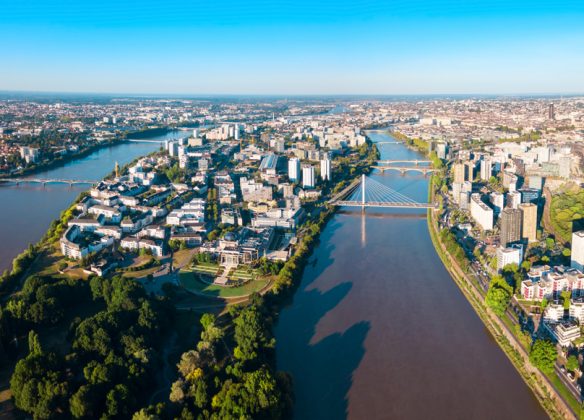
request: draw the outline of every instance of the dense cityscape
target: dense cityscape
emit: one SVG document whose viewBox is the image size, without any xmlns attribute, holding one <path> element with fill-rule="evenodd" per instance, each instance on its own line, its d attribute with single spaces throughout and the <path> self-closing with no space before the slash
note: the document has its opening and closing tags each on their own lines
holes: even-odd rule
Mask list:
<svg viewBox="0 0 584 420">
<path fill-rule="evenodd" d="M 584 30 L 584 1 L 455 1 L 449 0 L 240 2 L 235 0 L 103 1 L 26 0 L 1 3 L 0 11 L 0 336 L 0 419 L 263 420 L 584 419 Z"/>
<path fill-rule="evenodd" d="M 186 419 L 194 413 L 219 418 L 241 415 L 283 417 L 292 410 L 291 376 L 275 369 L 272 321 L 283 299 L 294 291 L 316 238 L 338 207 L 428 207 L 428 221 L 435 248 L 477 312 L 520 372 L 534 372 L 527 381 L 549 415 L 574 416 L 581 404 L 582 322 L 584 318 L 584 227 L 577 223 L 583 214 L 581 143 L 584 132 L 584 98 L 507 98 L 447 99 L 283 99 L 272 102 L 236 100 L 118 99 L 85 102 L 9 100 L 1 101 L 2 188 L 26 188 L 27 184 L 90 183 L 36 245 L 31 245 L 2 277 L 2 348 L 5 374 L 4 409 L 14 406 L 38 418 L 49 418 L 57 411 L 76 417 L 178 416 Z M 153 152 L 124 165 L 115 164 L 104 180 L 41 178 L 37 172 L 127 142 L 155 142 Z M 365 179 L 387 172 L 429 181 L 429 204 L 418 203 Z M 414 160 L 382 160 L 379 153 L 387 144 L 401 144 L 421 154 Z M 169 356 L 169 336 L 190 340 L 197 330 L 200 338 L 194 349 L 183 343 L 183 355 Z M 64 343 L 52 345 L 46 334 L 64 337 Z M 371 133 L 387 133 L 385 142 L 372 141 Z M 161 133 L 177 134 L 166 141 L 150 139 Z"/>
</svg>

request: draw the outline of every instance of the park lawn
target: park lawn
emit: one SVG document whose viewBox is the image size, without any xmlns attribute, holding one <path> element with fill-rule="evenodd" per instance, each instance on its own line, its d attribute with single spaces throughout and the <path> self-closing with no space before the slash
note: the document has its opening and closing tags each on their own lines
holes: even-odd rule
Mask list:
<svg viewBox="0 0 584 420">
<path fill-rule="evenodd" d="M 226 287 L 213 284 L 208 284 L 201 281 L 197 278 L 193 272 L 185 271 L 181 271 L 180 276 L 181 285 L 187 289 L 199 293 L 206 294 L 210 296 L 227 298 L 234 297 L 243 297 L 258 291 L 264 288 L 269 283 L 269 279 L 265 278 L 251 281 L 241 286 L 235 287 Z"/>
<path fill-rule="evenodd" d="M 122 273 L 122 277 L 127 278 L 140 278 L 148 276 L 149 274 L 153 274 L 158 270 L 161 268 L 158 266 L 154 266 L 143 270 L 130 272 L 124 272 Z"/>
<path fill-rule="evenodd" d="M 257 278 L 256 271 L 254 270 L 250 273 L 245 270 L 235 270 L 234 272 L 230 274 L 229 278 L 231 279 L 242 280 L 250 280 L 256 278 Z"/>
<path fill-rule="evenodd" d="M 194 265 L 194 267 L 199 266 L 213 268 L 219 268 L 219 264 L 211 262 L 196 262 Z"/>
<path fill-rule="evenodd" d="M 204 265 L 200 264 L 192 267 L 192 271 L 201 273 L 214 276 L 218 275 L 220 271 L 220 267 L 217 265 Z"/>
<path fill-rule="evenodd" d="M 173 263 L 175 267 L 183 267 L 187 265 L 190 261 L 195 253 L 195 249 L 183 249 L 173 253 Z"/>
</svg>

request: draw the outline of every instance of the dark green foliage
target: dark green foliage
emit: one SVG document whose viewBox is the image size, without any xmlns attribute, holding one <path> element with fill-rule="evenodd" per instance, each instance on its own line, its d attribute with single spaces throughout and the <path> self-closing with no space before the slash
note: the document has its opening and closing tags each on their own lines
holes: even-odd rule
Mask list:
<svg viewBox="0 0 584 420">
<path fill-rule="evenodd" d="M 265 349 L 274 347 L 276 341 L 270 335 L 269 330 L 266 328 L 264 316 L 260 314 L 258 308 L 252 305 L 243 309 L 239 315 L 234 320 L 235 330 L 234 337 L 237 344 L 234 350 L 235 357 L 243 361 L 255 360 Z"/>
<path fill-rule="evenodd" d="M 35 344 L 31 353 L 26 357 L 18 362 L 10 381 L 10 385 L 16 406 L 21 409 L 31 414 L 36 418 L 43 419 L 51 418 L 57 413 L 67 411 L 67 399 L 69 387 L 62 368 L 63 362 L 55 354 L 42 352 Z M 37 340 L 32 337 L 32 341 Z"/>
<path fill-rule="evenodd" d="M 81 285 L 86 302 L 92 298 L 104 302 L 106 309 L 84 319 L 77 318 L 72 322 L 71 335 L 73 353 L 62 359 L 54 354 L 44 352 L 37 335 L 33 331 L 29 335 L 30 355 L 19 362 L 11 380 L 14 397 L 18 407 L 38 418 L 53 417 L 58 414 L 64 417 L 85 418 L 128 418 L 143 405 L 155 383 L 156 372 L 160 365 L 159 348 L 161 335 L 169 324 L 172 311 L 168 303 L 147 297 L 141 285 L 135 282 L 117 277 L 110 280 L 95 277 L 89 283 L 79 280 L 75 283 Z M 53 282 L 31 277 L 25 284 L 20 305 L 32 296 L 39 304 L 56 298 L 65 303 L 76 294 L 69 289 L 74 286 L 66 281 Z"/>
<path fill-rule="evenodd" d="M 541 370 L 546 373 L 553 373 L 554 367 L 557 357 L 557 350 L 555 344 L 549 340 L 538 339 L 534 341 L 529 357 L 532 364 L 537 367 Z"/>
<path fill-rule="evenodd" d="M 496 275 L 491 280 L 485 301 L 490 308 L 499 316 L 503 316 L 510 302 L 513 292 L 512 288 L 502 276 Z"/>
<path fill-rule="evenodd" d="M 47 325 L 55 324 L 62 319 L 67 309 L 83 303 L 89 301 L 90 297 L 89 288 L 86 282 L 80 280 L 68 279 L 57 279 L 50 277 L 45 277 L 31 276 L 25 282 L 21 293 L 15 297 L 8 303 L 7 308 L 13 318 L 18 320 L 25 324 L 27 323 L 37 325 Z"/>
</svg>

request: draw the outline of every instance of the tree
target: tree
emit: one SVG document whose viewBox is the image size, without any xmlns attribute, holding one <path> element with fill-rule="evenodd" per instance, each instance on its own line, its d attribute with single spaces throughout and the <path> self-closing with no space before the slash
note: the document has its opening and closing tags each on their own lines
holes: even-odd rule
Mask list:
<svg viewBox="0 0 584 420">
<path fill-rule="evenodd" d="M 512 296 L 513 290 L 508 284 L 502 276 L 496 275 L 491 280 L 485 301 L 490 308 L 499 316 L 503 316 Z"/>
<path fill-rule="evenodd" d="M 36 418 L 49 418 L 58 412 L 64 412 L 67 406 L 68 386 L 55 355 L 51 354 L 38 354 L 32 353 L 17 363 L 10 381 L 10 385 L 16 406 L 22 410 L 31 414 Z"/>
<path fill-rule="evenodd" d="M 579 364 L 578 357 L 575 355 L 571 355 L 567 358 L 566 369 L 572 372 L 574 372 L 579 369 Z"/>
<path fill-rule="evenodd" d="M 201 333 L 201 339 L 206 342 L 213 343 L 223 337 L 223 331 L 220 327 L 216 326 L 216 320 L 214 314 L 204 313 L 201 318 L 201 322 L 203 329 Z"/>
<path fill-rule="evenodd" d="M 237 346 L 234 351 L 235 357 L 243 361 L 252 360 L 258 357 L 258 351 L 267 348 L 273 347 L 275 341 L 269 337 L 269 332 L 265 324 L 264 319 L 255 306 L 249 306 L 241 311 L 238 317 L 234 319 L 235 328 L 235 332 L 234 336 Z"/>
<path fill-rule="evenodd" d="M 553 249 L 555 246 L 555 242 L 553 238 L 549 237 L 547 238 L 546 239 L 546 248 L 549 249 Z"/>
<path fill-rule="evenodd" d="M 93 385 L 82 385 L 74 395 L 70 399 L 70 411 L 74 418 L 94 417 L 100 407 L 99 406 L 99 399 L 97 395 L 96 390 Z"/>
<path fill-rule="evenodd" d="M 557 350 L 555 344 L 549 340 L 537 339 L 534 343 L 531 349 L 529 357 L 531 363 L 545 373 L 553 373 L 554 367 L 557 357 Z"/>
<path fill-rule="evenodd" d="M 563 303 L 564 309 L 568 310 L 570 308 L 571 298 L 571 291 L 567 290 L 565 290 L 561 292 L 561 297 L 563 301 Z"/>
<path fill-rule="evenodd" d="M 34 355 L 42 355 L 43 353 L 41 345 L 39 339 L 38 335 L 35 331 L 31 330 L 28 336 L 28 340 L 29 354 Z"/>
</svg>

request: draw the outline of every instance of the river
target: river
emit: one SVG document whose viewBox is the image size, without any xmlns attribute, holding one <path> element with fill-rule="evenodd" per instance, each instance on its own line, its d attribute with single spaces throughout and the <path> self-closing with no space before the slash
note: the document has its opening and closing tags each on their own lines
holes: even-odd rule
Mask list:
<svg viewBox="0 0 584 420">
<path fill-rule="evenodd" d="M 39 184 L 21 184 L 17 185 L 0 185 L 0 203 L 1 208 L 0 229 L 0 272 L 10 267 L 12 259 L 31 243 L 36 243 L 44 234 L 53 220 L 59 217 L 60 212 L 68 207 L 81 192 L 87 189 L 88 185 L 75 185 L 71 187 L 65 184 L 48 184 L 44 187 Z M 122 166 L 138 157 L 149 153 L 158 149 L 165 140 L 188 136 L 189 132 L 171 131 L 165 134 L 149 137 L 147 140 L 160 142 L 128 142 L 113 146 L 100 149 L 82 158 L 67 163 L 62 166 L 31 175 L 32 178 L 62 179 L 97 180 L 101 179 L 113 170 L 116 161 Z"/>
<path fill-rule="evenodd" d="M 505 355 L 487 331 L 440 261 L 429 236 L 424 210 L 367 209 L 366 213 L 344 209 L 336 214 L 326 227 L 304 273 L 297 291 L 289 305 L 282 310 L 276 329 L 278 368 L 293 374 L 296 419 L 489 419 L 546 419 L 546 414 Z M 397 171 L 373 175 L 375 179 L 418 201 L 427 201 L 428 179 L 411 171 L 402 177 Z M 420 155 L 399 143 L 380 146 L 382 159 L 421 159 Z M 374 142 L 394 140 L 381 131 L 368 133 Z"/>
</svg>

